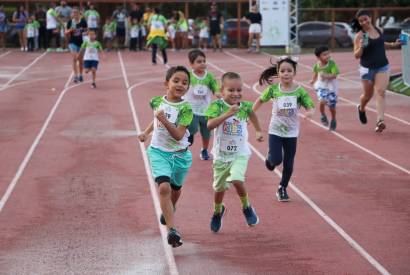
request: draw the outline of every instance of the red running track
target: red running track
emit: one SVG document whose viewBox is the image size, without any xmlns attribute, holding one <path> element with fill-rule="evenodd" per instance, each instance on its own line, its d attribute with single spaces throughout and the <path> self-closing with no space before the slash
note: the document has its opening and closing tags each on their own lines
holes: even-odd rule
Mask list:
<svg viewBox="0 0 410 275">
<path fill-rule="evenodd" d="M 225 202 L 228 208 L 222 231 L 218 234 L 210 233 L 209 222 L 212 212 L 212 163 L 199 161 L 200 138 L 192 148 L 194 162 L 177 208 L 176 221 L 184 239 L 184 246 L 172 250 L 171 258 L 175 260 L 176 268 L 169 268 L 169 249 L 164 248 L 141 152 L 138 144 L 126 86 L 138 85 L 131 91 L 138 121 L 144 128 L 153 118 L 147 102 L 152 96 L 163 94 L 164 66 L 150 64 L 148 53 L 126 53 L 121 54 L 124 64 L 123 70 L 118 54 L 110 53 L 100 67 L 96 90 L 91 89 L 87 83 L 65 87 L 70 75 L 70 57 L 63 54 L 47 54 L 0 93 L 0 141 L 1 147 L 0 192 L 2 200 L 24 158 L 30 157 L 0 213 L 0 270 L 6 274 L 90 273 L 117 274 L 152 273 L 215 274 L 376 274 L 378 270 L 344 239 L 295 192 L 290 191 L 292 203 L 280 204 L 275 199 L 273 194 L 279 178 L 264 168 L 263 161 L 254 153 L 249 164 L 246 182 L 251 200 L 262 222 L 254 228 L 247 227 L 240 209 L 240 203 L 233 189 L 227 193 Z M 303 120 L 293 182 L 302 191 L 386 270 L 393 274 L 409 274 L 408 260 L 410 239 L 408 232 L 410 223 L 409 174 L 381 160 L 308 121 Z M 372 132 L 372 125 L 363 126 L 358 123 L 354 105 L 341 101 L 338 107 L 338 134 L 366 148 L 382 158 L 408 170 L 410 165 L 405 153 L 410 126 L 398 120 L 386 119 L 388 130 L 380 136 Z M 268 57 L 234 50 L 224 53 L 207 53 L 209 70 L 219 77 L 223 71 L 233 70 L 240 73 L 248 87 L 252 87 L 263 67 L 268 66 Z M 410 98 L 388 95 L 388 113 L 405 121 L 409 114 Z M 350 79 L 341 81 L 340 94 L 352 101 L 358 101 L 360 89 L 353 74 L 344 76 Z M 356 67 L 355 61 L 348 54 L 334 55 L 343 73 Z M 29 65 L 35 58 L 14 52 L 1 58 L 14 58 L 17 69 Z M 170 53 L 171 63 L 187 65 L 186 52 Z M 55 111 L 31 154 L 26 155 L 54 107 Z M 265 129 L 269 120 L 270 107 L 267 103 L 258 114 Z M 267 143 L 256 143 L 252 134 L 249 141 L 263 156 L 267 149 Z M 309 69 L 300 67 L 297 79 L 305 84 L 310 76 Z M 397 52 L 391 52 L 390 60 L 394 70 L 399 67 Z M 253 101 L 259 95 L 246 87 L 245 98 Z M 314 61 L 312 56 L 301 56 L 301 63 L 311 66 Z M 233 56 L 245 57 L 248 63 Z"/>
</svg>

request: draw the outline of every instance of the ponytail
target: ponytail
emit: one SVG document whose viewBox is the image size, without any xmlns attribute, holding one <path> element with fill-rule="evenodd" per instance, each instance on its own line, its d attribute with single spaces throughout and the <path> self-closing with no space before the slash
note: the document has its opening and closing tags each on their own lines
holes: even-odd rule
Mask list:
<svg viewBox="0 0 410 275">
<path fill-rule="evenodd" d="M 278 75 L 277 69 L 277 65 L 276 64 L 268 68 L 262 72 L 259 78 L 259 85 L 261 85 L 261 86 L 265 84 L 272 84 L 271 78 L 273 77 L 277 77 Z"/>
</svg>

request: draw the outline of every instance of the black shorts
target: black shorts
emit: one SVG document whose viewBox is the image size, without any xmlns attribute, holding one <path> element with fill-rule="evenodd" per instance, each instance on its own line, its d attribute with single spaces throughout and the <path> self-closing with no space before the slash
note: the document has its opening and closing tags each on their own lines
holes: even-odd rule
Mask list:
<svg viewBox="0 0 410 275">
<path fill-rule="evenodd" d="M 210 28 L 210 36 L 220 35 L 221 34 L 221 30 L 218 26 L 218 28 Z"/>
<path fill-rule="evenodd" d="M 125 29 L 126 28 L 117 28 L 116 31 L 116 36 L 119 37 L 125 37 L 126 32 Z"/>
</svg>

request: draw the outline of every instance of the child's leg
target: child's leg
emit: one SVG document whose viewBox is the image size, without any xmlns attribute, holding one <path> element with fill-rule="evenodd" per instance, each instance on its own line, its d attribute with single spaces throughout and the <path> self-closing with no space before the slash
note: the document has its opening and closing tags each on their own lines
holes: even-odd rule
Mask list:
<svg viewBox="0 0 410 275">
<path fill-rule="evenodd" d="M 82 76 L 83 72 L 83 57 L 82 55 L 78 53 L 76 57 L 77 57 L 79 71 L 79 75 Z"/>
<path fill-rule="evenodd" d="M 333 107 L 329 107 L 329 108 L 331 115 L 331 119 L 334 120 L 336 119 L 336 108 L 334 105 Z"/>
<path fill-rule="evenodd" d="M 222 211 L 223 200 L 225 192 L 226 191 L 223 191 L 219 192 L 215 192 L 214 195 L 214 207 L 215 213 L 221 213 Z"/>
<path fill-rule="evenodd" d="M 181 189 L 177 190 L 175 190 L 173 189 L 171 193 L 171 200 L 174 207 L 175 207 L 176 204 L 179 199 L 179 198 L 181 194 Z"/>
<path fill-rule="evenodd" d="M 152 63 L 155 64 L 156 64 L 156 59 L 157 47 L 159 47 L 155 44 L 153 44 L 151 45 L 152 49 Z"/>
<path fill-rule="evenodd" d="M 288 185 L 290 179 L 293 172 L 294 159 L 295 157 L 297 145 L 297 138 L 295 137 L 293 138 L 283 138 L 283 149 L 284 153 L 283 164 L 282 178 L 280 184 L 280 185 L 286 189 Z"/>
<path fill-rule="evenodd" d="M 164 64 L 167 64 L 168 62 L 166 50 L 166 48 L 162 49 L 162 55 Z"/>
<path fill-rule="evenodd" d="M 191 123 L 188 127 L 188 132 L 189 130 L 190 136 L 188 137 L 188 141 L 190 144 L 191 146 L 194 142 L 194 137 L 198 130 L 199 120 L 197 115 L 193 115 L 193 118 Z"/>
<path fill-rule="evenodd" d="M 275 167 L 282 163 L 282 159 L 283 159 L 282 153 L 283 141 L 281 137 L 274 135 L 270 134 L 269 137 L 269 149 L 267 157 L 265 163 L 268 169 L 272 171 L 276 168 Z"/>
<path fill-rule="evenodd" d="M 91 69 L 92 73 L 92 80 L 94 84 L 96 81 L 96 70 L 98 69 L 94 68 L 93 68 Z"/>
<path fill-rule="evenodd" d="M 326 115 L 325 112 L 325 107 L 327 103 L 325 100 L 321 100 L 320 103 L 320 108 L 319 106 L 320 112 L 322 115 Z"/>
<path fill-rule="evenodd" d="M 171 199 L 171 192 L 172 194 L 171 186 L 169 182 L 162 182 L 159 186 L 159 194 L 160 206 L 163 214 L 166 221 L 166 225 L 168 229 L 173 228 L 174 228 L 174 216 L 173 205 Z"/>
<path fill-rule="evenodd" d="M 250 206 L 249 202 L 248 195 L 244 185 L 244 182 L 240 181 L 232 181 L 232 183 L 234 186 L 238 195 L 239 195 L 241 202 L 243 210 L 244 209 Z"/>
<path fill-rule="evenodd" d="M 76 77 L 78 76 L 78 72 L 77 61 L 78 63 L 77 53 L 74 52 L 70 53 L 72 54 L 72 67 L 74 74 L 75 78 Z"/>
<path fill-rule="evenodd" d="M 211 133 L 208 129 L 207 126 L 207 120 L 205 116 L 200 116 L 199 119 L 199 125 L 202 138 L 202 142 L 203 146 L 202 148 L 208 150 L 210 141 L 210 137 Z"/>
</svg>

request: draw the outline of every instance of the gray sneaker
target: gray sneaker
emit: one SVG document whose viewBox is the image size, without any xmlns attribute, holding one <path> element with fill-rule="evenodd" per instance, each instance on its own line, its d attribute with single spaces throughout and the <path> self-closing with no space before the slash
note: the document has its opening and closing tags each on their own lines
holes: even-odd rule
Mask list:
<svg viewBox="0 0 410 275">
<path fill-rule="evenodd" d="M 329 127 L 329 123 L 327 118 L 326 115 L 322 114 L 320 119 L 323 126 L 327 127 L 328 125 Z"/>
<path fill-rule="evenodd" d="M 332 119 L 330 123 L 329 130 L 334 131 L 336 130 L 337 124 L 336 120 L 334 119 Z"/>
</svg>

